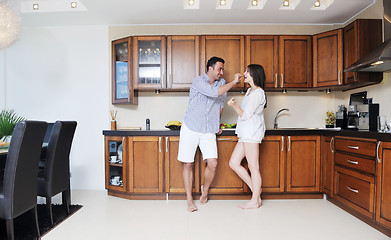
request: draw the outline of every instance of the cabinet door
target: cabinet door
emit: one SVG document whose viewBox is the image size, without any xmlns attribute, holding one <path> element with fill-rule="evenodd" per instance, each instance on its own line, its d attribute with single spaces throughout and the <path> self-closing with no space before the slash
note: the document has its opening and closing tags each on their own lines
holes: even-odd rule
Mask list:
<svg viewBox="0 0 391 240">
<path fill-rule="evenodd" d="M 165 36 L 147 36 L 143 37 L 133 37 L 133 80 L 135 89 L 160 89 L 166 87 L 166 40 Z"/>
<path fill-rule="evenodd" d="M 281 80 L 280 88 L 304 88 L 312 86 L 312 53 L 311 36 L 280 36 L 279 41 L 280 50 L 279 51 L 279 68 Z"/>
<path fill-rule="evenodd" d="M 115 104 L 124 103 L 137 104 L 137 98 L 134 92 L 133 85 L 131 77 L 131 64 L 132 50 L 131 37 L 122 39 L 116 40 L 112 42 L 112 103 Z"/>
<path fill-rule="evenodd" d="M 248 66 L 250 64 L 258 64 L 262 65 L 265 71 L 266 81 L 266 88 L 278 88 L 278 36 L 246 36 L 246 50 L 245 54 L 246 58 L 246 62 L 245 66 Z"/>
<path fill-rule="evenodd" d="M 364 56 L 379 45 L 382 41 L 382 19 L 358 19 L 350 24 L 344 28 L 344 68 L 347 68 Z M 353 83 L 360 84 L 357 82 L 365 83 L 376 82 L 374 83 L 382 81 L 383 73 L 357 72 L 346 72 L 344 75 L 344 84 L 348 84 Z"/>
<path fill-rule="evenodd" d="M 259 156 L 260 167 L 260 171 L 262 179 L 262 192 L 284 192 L 284 185 L 285 173 L 284 175 L 285 167 L 285 157 L 284 140 L 284 136 L 265 136 L 260 145 Z"/>
<path fill-rule="evenodd" d="M 315 87 L 334 86 L 341 85 L 343 81 L 342 77 L 343 71 L 343 51 L 342 28 L 337 30 L 331 31 L 319 34 L 313 36 L 313 70 L 314 82 L 313 86 Z"/>
<path fill-rule="evenodd" d="M 190 89 L 190 86 L 194 77 L 200 75 L 199 71 L 200 67 L 199 54 L 199 36 L 167 36 L 167 89 L 183 89 L 187 90 Z"/>
<path fill-rule="evenodd" d="M 127 138 L 118 136 L 105 136 L 105 188 L 111 190 L 123 192 L 126 192 L 128 180 L 128 174 L 126 170 L 128 166 L 128 159 Z"/>
<path fill-rule="evenodd" d="M 322 180 L 323 192 L 327 195 L 331 197 L 333 196 L 334 172 L 334 137 L 322 137 L 322 144 L 321 148 L 322 154 L 321 153 L 322 159 Z"/>
<path fill-rule="evenodd" d="M 234 194 L 241 193 L 245 192 L 246 185 L 229 166 L 229 161 L 237 142 L 237 137 L 231 136 L 223 136 L 217 137 L 218 157 L 218 162 L 217 171 L 214 179 L 209 189 L 209 193 L 214 194 Z M 204 182 L 204 176 L 206 164 L 202 163 L 201 170 L 201 186 Z"/>
<path fill-rule="evenodd" d="M 288 136 L 287 149 L 287 192 L 320 192 L 320 136 Z"/>
<path fill-rule="evenodd" d="M 391 172 L 391 142 L 383 142 L 380 147 L 378 144 L 377 169 L 377 185 L 376 187 L 377 191 L 377 195 L 376 200 L 377 198 L 376 211 L 376 221 L 383 225 L 389 229 L 391 229 L 391 176 L 390 178 Z"/>
<path fill-rule="evenodd" d="M 183 170 L 183 164 L 177 160 L 178 151 L 179 143 L 179 135 L 174 137 L 165 137 L 165 188 L 166 192 L 171 193 L 185 193 L 182 170 Z M 200 170 L 200 154 L 198 150 L 195 157 L 194 169 L 193 174 L 193 192 L 199 192 L 200 188 L 200 178 L 199 174 Z"/>
<path fill-rule="evenodd" d="M 215 56 L 223 58 L 225 60 L 224 69 L 224 73 L 223 78 L 228 82 L 232 81 L 235 73 L 243 73 L 245 69 L 244 62 L 244 36 L 201 36 L 201 74 L 205 73 L 207 69 L 205 69 L 207 62 L 211 57 Z M 240 84 L 236 84 L 235 88 L 244 88 L 244 84 L 243 80 Z"/>
<path fill-rule="evenodd" d="M 135 137 L 130 137 L 128 146 L 129 152 L 129 178 L 128 191 L 135 193 L 163 193 L 163 159 L 164 155 L 163 150 L 163 137 L 151 137 L 137 136 Z"/>
</svg>

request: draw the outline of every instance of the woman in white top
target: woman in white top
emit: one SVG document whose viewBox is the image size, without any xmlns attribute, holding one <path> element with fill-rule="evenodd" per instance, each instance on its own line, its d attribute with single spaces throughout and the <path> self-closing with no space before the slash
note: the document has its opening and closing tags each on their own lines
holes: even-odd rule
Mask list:
<svg viewBox="0 0 391 240">
<path fill-rule="evenodd" d="M 239 140 L 232 154 L 229 164 L 230 166 L 249 187 L 252 191 L 252 197 L 250 201 L 239 206 L 240 208 L 247 209 L 259 208 L 261 205 L 261 200 L 260 196 L 261 192 L 261 185 L 262 181 L 259 169 L 259 146 L 265 134 L 264 109 L 266 106 L 266 97 L 263 89 L 265 85 L 265 74 L 262 65 L 252 64 L 249 65 L 244 73 L 244 82 L 250 85 L 240 107 L 236 102 L 234 98 L 231 98 L 228 103 L 229 106 L 233 107 L 237 114 L 239 115 L 235 132 L 238 136 Z M 251 177 L 241 163 L 245 156 L 246 157 L 251 175 Z M 235 74 L 235 77 L 239 77 L 241 74 Z"/>
</svg>

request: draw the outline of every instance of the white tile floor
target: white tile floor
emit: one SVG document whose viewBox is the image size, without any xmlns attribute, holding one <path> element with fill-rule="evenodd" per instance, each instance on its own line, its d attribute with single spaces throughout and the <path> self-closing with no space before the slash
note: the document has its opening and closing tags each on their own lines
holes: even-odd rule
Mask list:
<svg viewBox="0 0 391 240">
<path fill-rule="evenodd" d="M 385 235 L 337 207 L 326 200 L 321 199 L 313 200 L 264 200 L 262 208 L 255 210 L 242 210 L 237 207 L 244 200 L 212 200 L 202 207 L 196 200 L 199 211 L 192 213 L 186 212 L 186 202 L 182 200 L 129 200 L 107 196 L 106 191 L 72 191 L 72 202 L 83 205 L 83 208 L 42 238 L 43 240 L 94 239 L 113 240 L 130 239 L 150 240 L 154 239 L 165 240 L 231 240 L 251 239 L 284 240 L 288 239 L 313 240 L 331 239 L 336 240 L 375 240 L 390 239 Z"/>
</svg>

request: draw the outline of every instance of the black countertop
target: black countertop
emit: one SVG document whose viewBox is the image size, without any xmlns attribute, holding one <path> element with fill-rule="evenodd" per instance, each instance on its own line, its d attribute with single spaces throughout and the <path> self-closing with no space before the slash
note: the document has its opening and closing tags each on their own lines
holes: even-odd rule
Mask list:
<svg viewBox="0 0 391 240">
<path fill-rule="evenodd" d="M 376 139 L 382 141 L 391 141 L 391 133 L 380 133 L 376 131 L 367 131 L 345 130 L 339 130 L 331 129 L 333 130 L 324 129 L 320 129 L 312 128 L 314 129 L 294 128 L 289 129 L 266 130 L 266 135 L 286 135 L 295 136 L 312 135 L 335 136 L 345 136 L 350 137 L 365 138 Z M 108 136 L 179 136 L 179 130 L 152 130 L 148 131 L 142 130 L 115 130 L 117 131 L 109 130 L 103 130 L 103 135 Z M 220 136 L 235 136 L 235 130 L 223 130 L 223 132 Z"/>
</svg>

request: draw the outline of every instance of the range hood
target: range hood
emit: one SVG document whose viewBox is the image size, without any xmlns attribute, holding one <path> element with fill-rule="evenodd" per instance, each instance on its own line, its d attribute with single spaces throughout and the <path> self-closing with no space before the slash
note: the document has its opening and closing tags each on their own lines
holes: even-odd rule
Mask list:
<svg viewBox="0 0 391 240">
<path fill-rule="evenodd" d="M 387 0 L 383 0 L 384 16 L 383 15 L 384 37 L 385 41 L 380 45 L 368 54 L 363 57 L 344 70 L 346 72 L 380 72 L 391 71 L 391 11 L 391 1 Z"/>
</svg>

